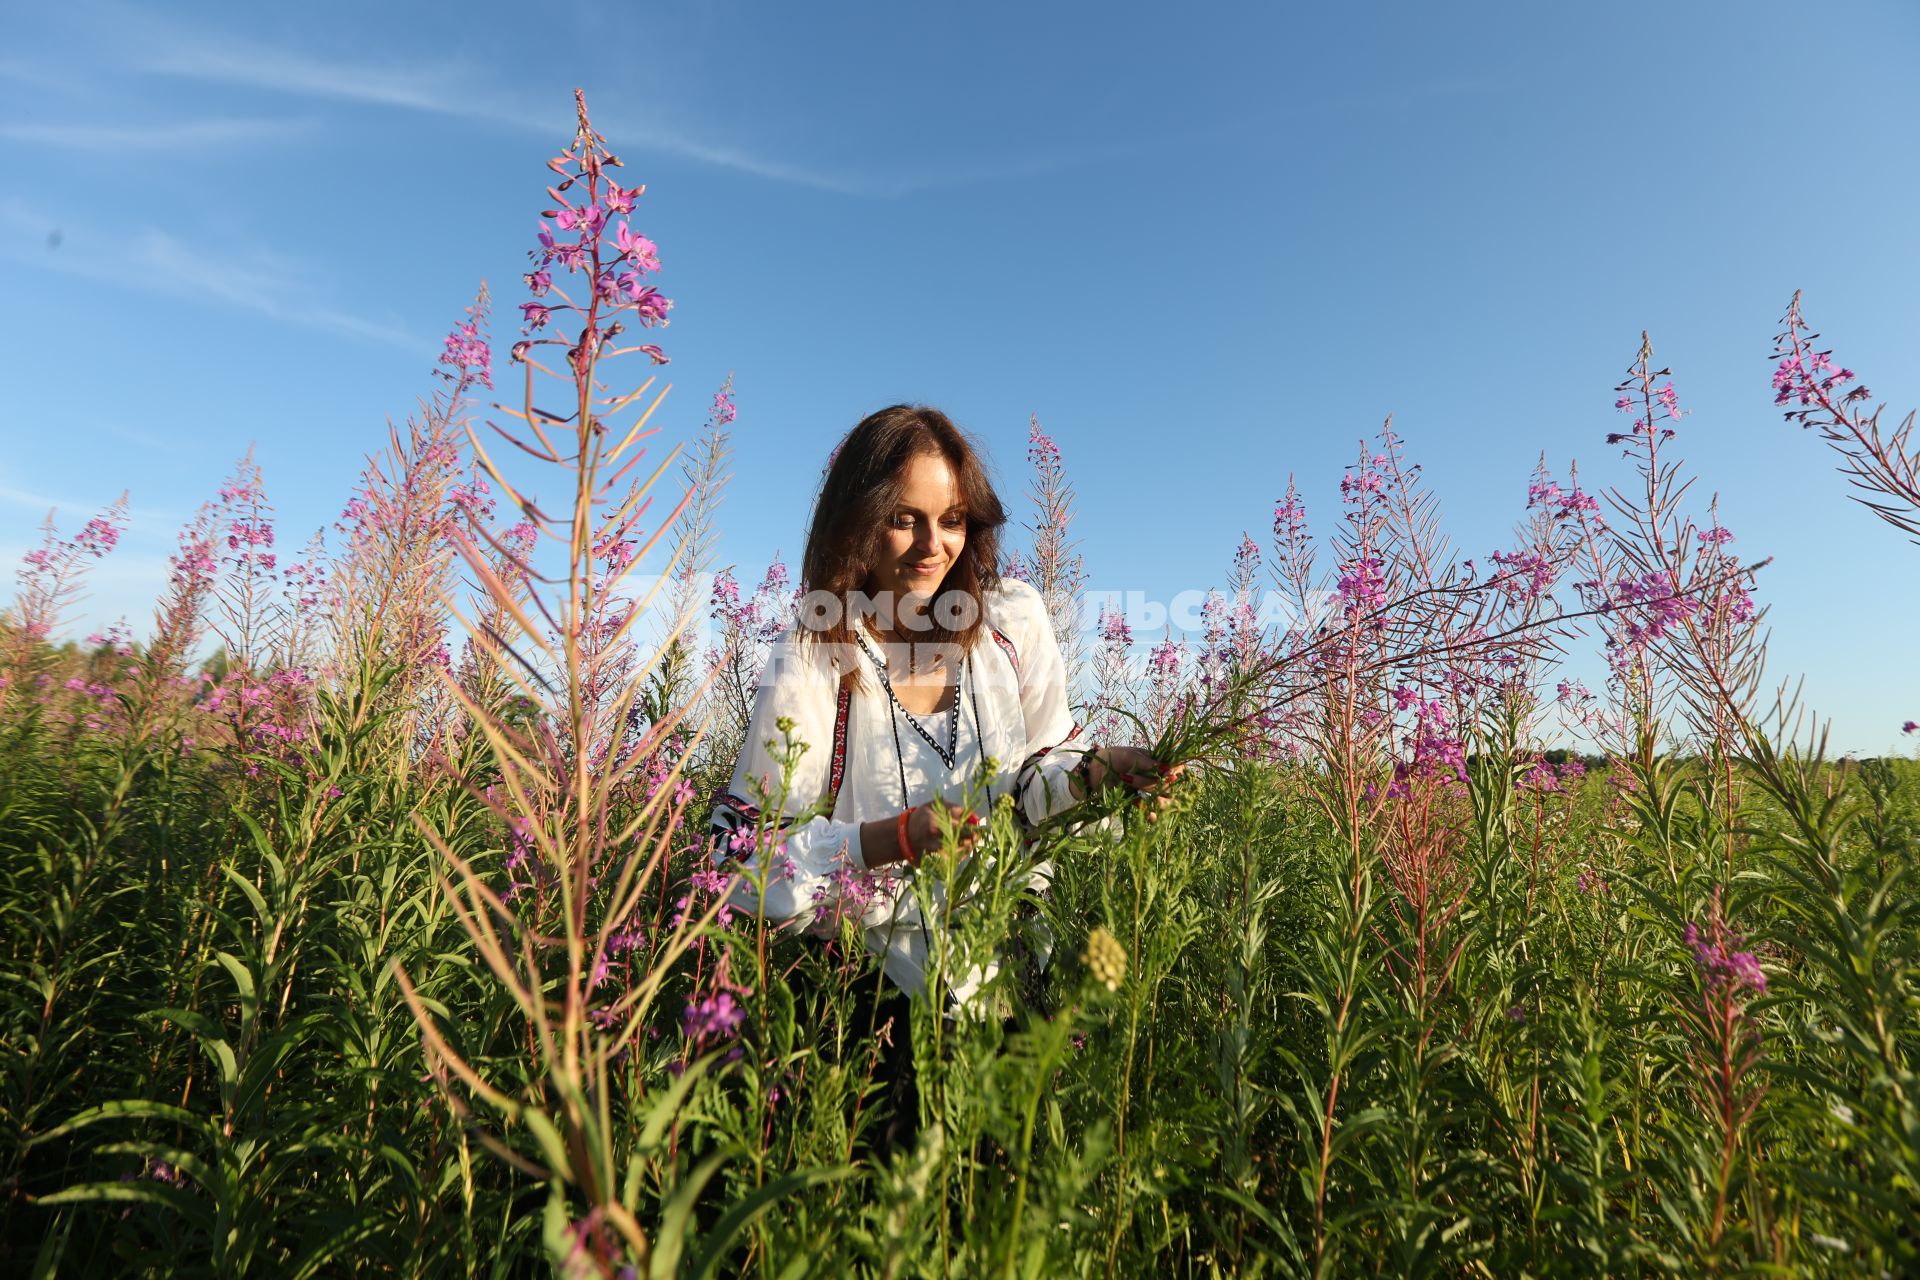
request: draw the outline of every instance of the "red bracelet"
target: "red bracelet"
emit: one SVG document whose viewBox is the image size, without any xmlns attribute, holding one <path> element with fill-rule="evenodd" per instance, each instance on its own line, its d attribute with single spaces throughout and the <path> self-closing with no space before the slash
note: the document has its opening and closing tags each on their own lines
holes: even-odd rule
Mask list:
<svg viewBox="0 0 1920 1280">
<path fill-rule="evenodd" d="M 915 807 L 910 806 L 899 815 L 896 824 L 897 845 L 901 860 L 913 867 L 917 867 L 920 856 L 911 846 L 908 836 L 908 825 Z"/>
</svg>

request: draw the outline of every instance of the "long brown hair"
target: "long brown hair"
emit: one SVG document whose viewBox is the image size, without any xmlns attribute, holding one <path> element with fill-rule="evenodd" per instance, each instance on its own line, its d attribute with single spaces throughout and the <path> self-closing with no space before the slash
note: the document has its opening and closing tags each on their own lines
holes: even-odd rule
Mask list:
<svg viewBox="0 0 1920 1280">
<path fill-rule="evenodd" d="M 833 454 L 815 503 L 801 568 L 804 588 L 828 593 L 842 603 L 836 620 L 800 632 L 846 653 L 855 644 L 856 622 L 851 605 L 853 593 L 867 590 L 884 528 L 900 501 L 905 470 L 914 457 L 926 454 L 942 456 L 953 470 L 966 520 L 966 538 L 961 553 L 947 573 L 928 612 L 929 630 L 915 633 L 915 643 L 952 644 L 966 651 L 984 627 L 983 596 L 999 582 L 999 531 L 1008 518 L 971 441 L 944 413 L 926 406 L 894 405 L 869 415 L 853 428 Z M 971 606 L 956 613 L 967 625 L 950 631 L 937 620 L 954 593 L 969 597 Z"/>
</svg>

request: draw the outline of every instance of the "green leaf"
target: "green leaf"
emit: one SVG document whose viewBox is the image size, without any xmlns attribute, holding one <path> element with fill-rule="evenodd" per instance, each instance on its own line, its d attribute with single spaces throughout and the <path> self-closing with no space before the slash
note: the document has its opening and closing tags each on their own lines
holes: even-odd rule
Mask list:
<svg viewBox="0 0 1920 1280">
<path fill-rule="evenodd" d="M 111 1101 L 86 1109 L 58 1125 L 30 1138 L 25 1145 L 31 1147 L 56 1139 L 103 1120 L 120 1119 L 156 1119 L 196 1128 L 206 1122 L 203 1116 L 175 1105 L 141 1099 Z"/>
<path fill-rule="evenodd" d="M 42 1197 L 37 1202 L 43 1206 L 84 1203 L 149 1204 L 172 1210 L 201 1231 L 210 1231 L 212 1226 L 211 1210 L 202 1198 L 186 1189 L 146 1179 L 135 1179 L 124 1181 L 100 1182 L 75 1185 Z"/>
<path fill-rule="evenodd" d="M 679 1260 L 687 1242 L 687 1232 L 694 1221 L 693 1212 L 702 1191 L 722 1165 L 735 1153 L 731 1148 L 720 1151 L 703 1160 L 679 1186 L 664 1210 L 649 1268 L 649 1280 L 668 1280 L 677 1270 Z"/>
<path fill-rule="evenodd" d="M 254 884 L 231 865 L 222 866 L 223 874 L 242 891 L 254 909 L 258 921 L 265 922 L 270 916 L 270 911 L 264 897 Z M 251 819 L 246 819 L 251 826 Z M 260 838 L 264 839 L 263 833 Z"/>
<path fill-rule="evenodd" d="M 552 1172 L 559 1178 L 570 1183 L 574 1177 L 562 1135 L 542 1109 L 527 1107 L 522 1110 L 520 1117 L 538 1142 Z"/>
<path fill-rule="evenodd" d="M 687 1273 L 697 1280 L 713 1275 L 723 1260 L 735 1236 L 776 1202 L 799 1190 L 848 1177 L 856 1172 L 852 1167 L 807 1170 L 788 1174 L 760 1188 L 728 1210 L 700 1240 L 701 1252 Z"/>
</svg>

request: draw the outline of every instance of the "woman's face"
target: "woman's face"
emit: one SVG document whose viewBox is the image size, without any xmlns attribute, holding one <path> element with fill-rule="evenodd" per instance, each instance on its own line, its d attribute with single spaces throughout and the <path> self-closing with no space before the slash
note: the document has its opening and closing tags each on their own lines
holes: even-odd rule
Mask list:
<svg viewBox="0 0 1920 1280">
<path fill-rule="evenodd" d="M 954 471 L 943 455 L 935 453 L 915 455 L 905 467 L 900 502 L 886 519 L 873 572 L 876 587 L 900 600 L 922 601 L 935 593 L 961 553 L 966 540 L 966 515 Z"/>
</svg>

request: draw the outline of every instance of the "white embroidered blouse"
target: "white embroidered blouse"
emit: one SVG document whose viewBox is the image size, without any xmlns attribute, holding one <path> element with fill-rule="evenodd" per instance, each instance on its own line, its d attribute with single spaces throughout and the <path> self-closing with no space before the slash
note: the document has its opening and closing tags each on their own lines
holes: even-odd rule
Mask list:
<svg viewBox="0 0 1920 1280">
<path fill-rule="evenodd" d="M 859 645 L 860 686 L 843 690 L 823 644 L 782 632 L 758 686 L 744 744 L 728 790 L 718 797 L 712 815 L 716 859 L 757 869 L 752 832 L 761 821 L 761 805 L 778 806 L 765 825 L 780 828 L 781 844 L 764 881 L 766 917 L 830 937 L 841 917 L 857 919 L 891 982 L 911 994 L 924 989 L 928 959 L 928 928 L 899 863 L 869 872 L 861 855 L 859 825 L 941 797 L 961 804 L 985 757 L 997 761 L 995 773 L 972 807 L 983 814 L 1003 795 L 1011 795 L 1022 824 L 1033 827 L 1074 804 L 1067 777 L 1087 744 L 1077 743 L 1061 655 L 1041 596 L 1025 582 L 1004 580 L 983 598 L 984 628 L 958 664 L 958 691 L 950 710 L 919 718 L 898 704 L 887 681 L 886 654 L 878 643 Z M 791 722 L 791 741 L 805 744 L 782 804 L 783 719 Z M 992 959 L 984 957 L 954 992 L 963 1001 L 995 972 Z M 742 876 L 732 892 L 740 909 L 756 910 L 755 884 Z M 825 801 L 826 815 L 794 820 Z"/>
</svg>

